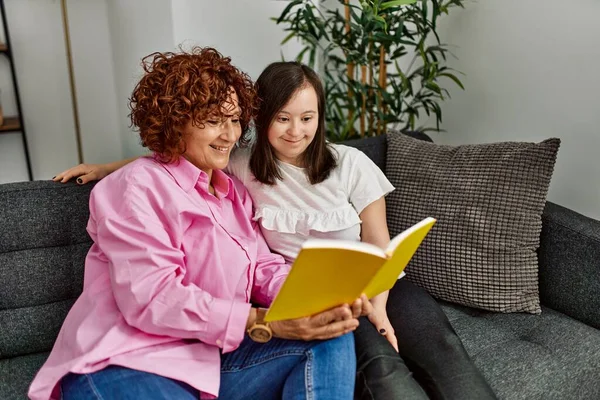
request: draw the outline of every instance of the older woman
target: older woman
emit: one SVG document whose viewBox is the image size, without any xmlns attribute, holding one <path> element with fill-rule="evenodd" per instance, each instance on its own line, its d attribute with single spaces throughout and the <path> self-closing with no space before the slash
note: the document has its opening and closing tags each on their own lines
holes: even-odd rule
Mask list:
<svg viewBox="0 0 600 400">
<path fill-rule="evenodd" d="M 289 271 L 281 256 L 271 253 L 252 218 L 252 200 L 240 182 L 222 173 L 234 145 L 242 136 L 254 112 L 255 93 L 250 80 L 213 49 L 195 49 L 191 52 L 155 54 L 144 60 L 145 75 L 135 88 L 131 101 L 131 121 L 139 130 L 142 144 L 153 152 L 153 156 L 138 159 L 98 183 L 91 195 L 88 231 L 94 242 L 86 258 L 84 289 L 68 315 L 48 359 L 32 383 L 29 394 L 32 399 L 185 399 L 210 398 L 237 399 L 248 398 L 273 399 L 278 398 L 351 399 L 356 365 L 352 332 L 358 325 L 357 317 L 371 313 L 370 301 L 363 297 L 350 306 L 345 305 L 308 318 L 264 324 L 261 318 Z"/>
</svg>

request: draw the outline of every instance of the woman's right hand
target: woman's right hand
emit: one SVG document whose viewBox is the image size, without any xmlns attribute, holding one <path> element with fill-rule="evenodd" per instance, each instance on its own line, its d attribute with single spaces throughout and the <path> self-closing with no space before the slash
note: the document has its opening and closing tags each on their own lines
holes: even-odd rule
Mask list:
<svg viewBox="0 0 600 400">
<path fill-rule="evenodd" d="M 84 184 L 96 180 L 102 179 L 113 171 L 110 167 L 110 164 L 80 164 L 56 175 L 52 180 L 56 182 L 66 183 L 68 181 L 73 178 L 77 178 L 77 184 Z"/>
<path fill-rule="evenodd" d="M 314 340 L 324 340 L 338 337 L 353 331 L 358 327 L 359 323 L 357 317 L 367 315 L 372 311 L 372 306 L 367 297 L 363 295 L 351 305 L 345 304 L 309 317 L 300 318 L 291 320 L 277 321 L 269 323 L 275 337 L 286 339 L 301 340 L 307 341 Z"/>
<path fill-rule="evenodd" d="M 286 339 L 310 341 L 311 340 L 324 340 L 338 337 L 355 330 L 358 326 L 358 320 L 352 316 L 351 306 L 343 305 L 312 316 L 297 319 L 271 322 L 270 326 L 275 337 Z"/>
</svg>

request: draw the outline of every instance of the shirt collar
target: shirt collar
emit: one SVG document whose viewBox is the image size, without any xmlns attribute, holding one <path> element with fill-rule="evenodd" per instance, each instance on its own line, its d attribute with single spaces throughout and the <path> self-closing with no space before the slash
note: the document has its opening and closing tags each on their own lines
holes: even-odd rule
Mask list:
<svg viewBox="0 0 600 400">
<path fill-rule="evenodd" d="M 197 184 L 204 192 L 208 193 L 208 175 L 185 158 L 181 156 L 178 160 L 170 163 L 161 163 L 164 167 L 173 177 L 177 183 L 184 191 L 188 192 L 192 190 Z M 213 170 L 213 185 L 216 193 L 219 198 L 227 197 L 232 201 L 234 196 L 233 183 L 232 179 L 221 170 Z"/>
<path fill-rule="evenodd" d="M 232 179 L 227 174 L 220 170 L 213 170 L 213 185 L 216 195 L 220 198 L 224 198 L 226 197 L 233 201 L 234 199 L 234 184 Z M 204 178 L 205 183 L 203 189 L 208 193 L 208 175 L 202 171 Z"/>
</svg>

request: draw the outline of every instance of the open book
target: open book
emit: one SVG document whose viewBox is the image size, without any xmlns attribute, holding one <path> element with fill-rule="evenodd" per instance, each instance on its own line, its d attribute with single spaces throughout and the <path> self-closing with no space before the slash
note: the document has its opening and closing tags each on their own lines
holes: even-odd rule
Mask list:
<svg viewBox="0 0 600 400">
<path fill-rule="evenodd" d="M 309 239 L 303 245 L 295 261 L 287 278 L 266 314 L 265 321 L 273 321 L 298 318 L 315 314 L 345 303 L 350 304 L 363 293 L 370 298 L 392 288 L 400 275 L 435 222 L 435 218 L 426 218 L 393 238 L 385 249 L 367 243 L 337 240 Z"/>
</svg>

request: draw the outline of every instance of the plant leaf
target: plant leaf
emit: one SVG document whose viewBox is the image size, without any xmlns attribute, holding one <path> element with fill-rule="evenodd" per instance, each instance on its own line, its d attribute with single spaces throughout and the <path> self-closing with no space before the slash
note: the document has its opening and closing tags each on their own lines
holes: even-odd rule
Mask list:
<svg viewBox="0 0 600 400">
<path fill-rule="evenodd" d="M 302 3 L 303 0 L 293 0 L 292 2 L 288 4 L 284 10 L 282 12 L 276 21 L 276 25 L 282 22 L 286 17 L 291 10 L 291 9 L 297 5 Z"/>
<path fill-rule="evenodd" d="M 381 10 L 385 10 L 392 7 L 396 7 L 398 6 L 412 4 L 416 2 L 418 0 L 391 0 L 393 1 L 388 1 L 381 4 L 380 9 Z"/>
<path fill-rule="evenodd" d="M 439 76 L 443 76 L 448 78 L 454 81 L 461 89 L 465 90 L 465 88 L 459 78 L 454 75 L 450 73 L 440 73 Z"/>
<path fill-rule="evenodd" d="M 376 14 L 373 18 L 377 21 L 383 24 L 383 29 L 386 33 L 387 31 L 387 23 L 385 19 L 381 16 L 377 15 Z"/>
<path fill-rule="evenodd" d="M 289 40 L 296 36 L 296 32 L 292 31 L 282 40 L 280 44 L 282 45 L 286 44 Z"/>
</svg>

